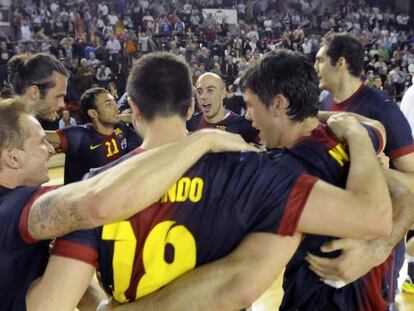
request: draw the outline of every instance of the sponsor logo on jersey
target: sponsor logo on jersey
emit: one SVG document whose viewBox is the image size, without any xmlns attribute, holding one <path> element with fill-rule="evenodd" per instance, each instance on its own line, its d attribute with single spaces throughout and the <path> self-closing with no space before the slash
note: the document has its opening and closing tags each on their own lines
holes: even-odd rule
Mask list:
<svg viewBox="0 0 414 311">
<path fill-rule="evenodd" d="M 122 138 L 123 136 L 123 132 L 120 128 L 116 128 L 114 129 L 114 133 L 118 138 Z"/>
<path fill-rule="evenodd" d="M 128 139 L 124 138 L 123 139 L 121 142 L 121 149 L 123 150 L 127 148 L 127 140 Z"/>
<path fill-rule="evenodd" d="M 346 164 L 345 163 L 350 161 L 349 155 L 348 154 L 345 150 L 344 146 L 341 144 L 337 144 L 334 148 L 330 149 L 329 152 L 330 156 L 342 167 Z"/>
<path fill-rule="evenodd" d="M 90 145 L 90 150 L 94 150 L 100 147 L 101 145 L 102 144 L 98 144 L 96 145 Z"/>
</svg>

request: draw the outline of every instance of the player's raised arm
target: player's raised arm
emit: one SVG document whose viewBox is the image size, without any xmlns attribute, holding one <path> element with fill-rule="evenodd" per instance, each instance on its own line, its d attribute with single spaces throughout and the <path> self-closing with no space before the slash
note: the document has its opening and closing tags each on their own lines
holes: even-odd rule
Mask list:
<svg viewBox="0 0 414 311">
<path fill-rule="evenodd" d="M 378 162 L 370 140 L 365 130 L 354 117 L 345 115 L 329 119 L 328 123 L 336 135 L 348 143 L 351 161 L 346 189 L 337 188 L 322 181 L 318 181 L 311 192 L 299 222 L 298 228 L 300 232 L 344 237 L 369 238 L 376 236 L 388 235 L 391 230 L 392 211 L 391 201 L 383 172 Z"/>
</svg>

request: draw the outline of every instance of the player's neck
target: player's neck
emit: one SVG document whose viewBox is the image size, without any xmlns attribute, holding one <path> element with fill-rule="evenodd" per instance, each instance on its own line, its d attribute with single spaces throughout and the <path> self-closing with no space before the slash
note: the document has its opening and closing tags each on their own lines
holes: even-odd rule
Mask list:
<svg viewBox="0 0 414 311">
<path fill-rule="evenodd" d="M 111 123 L 111 125 L 107 124 L 107 125 L 100 122 L 93 122 L 93 126 L 97 132 L 101 134 L 107 136 L 112 135 L 114 127 Z"/>
<path fill-rule="evenodd" d="M 225 119 L 227 110 L 223 109 L 221 109 L 214 117 L 210 118 L 207 118 L 204 114 L 203 116 L 206 121 L 211 124 L 214 124 L 219 122 Z"/>
<path fill-rule="evenodd" d="M 350 76 L 352 75 L 347 75 L 343 81 L 343 82 L 338 84 L 337 88 L 333 91 L 334 99 L 337 103 L 339 103 L 343 102 L 349 98 L 358 90 L 361 85 L 361 81 L 358 77 Z"/>
<path fill-rule="evenodd" d="M 0 186 L 3 187 L 10 189 L 13 189 L 19 186 L 22 186 L 23 181 L 19 180 L 18 174 L 13 170 L 14 171 L 9 171 L 8 169 L 4 168 L 0 174 Z"/>
<path fill-rule="evenodd" d="M 313 130 L 317 128 L 319 124 L 319 120 L 315 117 L 309 117 L 300 122 L 291 122 L 288 130 L 284 131 L 283 140 L 283 147 L 290 148 L 294 146 L 298 141 L 302 137 L 311 135 Z"/>
<path fill-rule="evenodd" d="M 185 121 L 182 117 L 178 116 L 172 116 L 174 117 L 155 118 L 152 122 L 146 124 L 143 135 L 144 139 L 141 148 L 146 150 L 158 147 L 178 140 L 184 138 L 187 134 L 186 126 Z"/>
</svg>

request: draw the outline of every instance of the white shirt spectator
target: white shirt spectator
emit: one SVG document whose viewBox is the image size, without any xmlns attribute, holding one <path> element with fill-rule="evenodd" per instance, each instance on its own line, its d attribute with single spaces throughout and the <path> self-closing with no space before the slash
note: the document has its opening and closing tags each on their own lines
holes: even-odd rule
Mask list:
<svg viewBox="0 0 414 311">
<path fill-rule="evenodd" d="M 400 106 L 401 110 L 408 121 L 410 125 L 412 133 L 414 133 L 414 75 L 412 79 L 412 84 L 406 91 L 402 99 L 401 104 Z"/>
<path fill-rule="evenodd" d="M 149 7 L 149 2 L 146 0 L 140 0 L 139 3 L 140 6 L 144 11 L 148 9 Z"/>
<path fill-rule="evenodd" d="M 192 5 L 188 3 L 187 3 L 185 4 L 184 4 L 183 8 L 184 14 L 189 15 L 191 14 L 192 9 Z"/>
<path fill-rule="evenodd" d="M 61 129 L 71 126 L 73 126 L 77 124 L 75 119 L 72 117 L 70 117 L 69 125 L 67 127 L 66 125 L 63 119 L 60 119 L 59 122 L 59 129 Z"/>
<path fill-rule="evenodd" d="M 109 25 L 113 26 L 117 25 L 116 24 L 119 20 L 117 15 L 110 13 L 112 14 L 110 14 L 107 16 L 109 24 Z"/>
<path fill-rule="evenodd" d="M 27 25 L 23 25 L 20 27 L 21 33 L 21 39 L 23 42 L 32 41 L 33 37 L 33 34 L 30 28 L 31 27 Z"/>
<path fill-rule="evenodd" d="M 109 81 L 111 77 L 111 73 L 112 73 L 109 67 L 105 67 L 104 69 L 101 68 L 102 66 L 98 68 L 96 75 L 96 77 L 98 81 Z"/>
<path fill-rule="evenodd" d="M 272 31 L 272 21 L 269 17 L 269 19 L 266 19 L 263 24 L 263 25 L 265 29 L 265 31 L 269 31 L 268 32 Z"/>
<path fill-rule="evenodd" d="M 408 71 L 410 74 L 411 75 L 414 77 L 414 62 L 408 65 Z"/>
<path fill-rule="evenodd" d="M 98 29 L 100 29 L 104 27 L 105 25 L 104 20 L 102 18 L 98 18 L 96 22 Z"/>
<path fill-rule="evenodd" d="M 106 44 L 106 49 L 108 50 L 108 54 L 118 54 L 121 50 L 121 46 L 119 40 L 115 38 L 112 38 L 108 40 Z"/>
<path fill-rule="evenodd" d="M 404 26 L 408 24 L 409 16 L 408 16 L 404 14 L 399 14 L 398 16 L 397 14 L 396 20 L 399 25 L 404 25 Z"/>
<path fill-rule="evenodd" d="M 102 14 L 104 16 L 108 15 L 109 11 L 108 6 L 104 3 L 99 3 L 98 6 L 98 14 Z"/>
<path fill-rule="evenodd" d="M 198 26 L 200 23 L 200 16 L 196 13 L 194 14 L 193 12 L 193 15 L 191 15 L 190 21 L 193 26 Z"/>
<path fill-rule="evenodd" d="M 311 53 L 312 49 L 312 42 L 311 44 L 310 40 L 305 40 L 305 41 L 302 45 L 302 47 L 304 54 L 309 55 Z"/>
<path fill-rule="evenodd" d="M 237 9 L 238 13 L 243 14 L 245 14 L 246 10 L 246 7 L 244 3 L 240 2 L 237 6 Z"/>
<path fill-rule="evenodd" d="M 59 8 L 59 6 L 56 2 L 52 2 L 50 5 L 50 9 L 53 15 L 56 16 L 58 12 Z"/>
</svg>

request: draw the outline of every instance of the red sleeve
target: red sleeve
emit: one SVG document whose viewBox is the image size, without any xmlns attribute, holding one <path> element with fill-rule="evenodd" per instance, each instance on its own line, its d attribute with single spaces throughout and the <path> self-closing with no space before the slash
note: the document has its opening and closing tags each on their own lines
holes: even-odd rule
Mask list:
<svg viewBox="0 0 414 311">
<path fill-rule="evenodd" d="M 39 188 L 39 190 L 34 193 L 26 204 L 21 214 L 19 224 L 19 230 L 22 238 L 25 243 L 29 244 L 33 244 L 38 242 L 38 240 L 37 240 L 30 235 L 28 227 L 28 223 L 29 213 L 31 208 L 33 204 L 36 200 L 38 198 L 42 195 L 48 192 L 57 188 L 59 187 L 55 186 L 52 186 L 54 187 L 43 187 Z"/>
<path fill-rule="evenodd" d="M 73 241 L 65 240 L 57 240 L 54 246 L 52 253 L 54 255 L 79 260 L 87 263 L 97 268 L 98 266 L 98 255 L 97 251 L 93 248 L 89 246 L 77 243 Z"/>
<path fill-rule="evenodd" d="M 61 147 L 63 152 L 66 152 L 68 147 L 68 143 L 67 138 L 63 131 L 60 129 L 59 128 L 56 132 L 60 140 L 60 147 Z"/>
<path fill-rule="evenodd" d="M 297 226 L 305 205 L 312 190 L 314 185 L 318 180 L 318 178 L 302 173 L 298 178 L 290 193 L 284 213 L 281 220 L 279 228 L 277 233 L 281 235 L 292 235 L 296 232 Z"/>
<path fill-rule="evenodd" d="M 406 155 L 414 152 L 414 144 L 411 144 L 404 147 L 394 150 L 389 153 L 389 156 L 390 160 L 394 160 L 395 159 Z"/>
<path fill-rule="evenodd" d="M 384 149 L 385 147 L 383 138 L 379 130 L 374 127 L 371 128 L 374 130 L 374 131 L 377 137 L 378 141 L 378 149 L 376 151 L 377 154 L 381 153 Z"/>
</svg>

